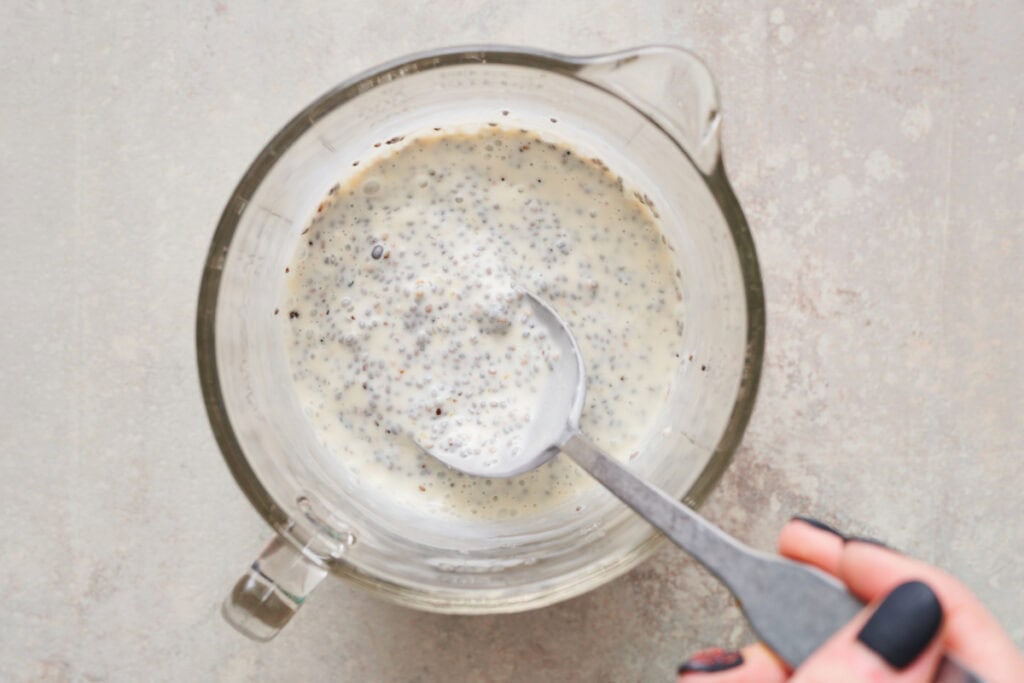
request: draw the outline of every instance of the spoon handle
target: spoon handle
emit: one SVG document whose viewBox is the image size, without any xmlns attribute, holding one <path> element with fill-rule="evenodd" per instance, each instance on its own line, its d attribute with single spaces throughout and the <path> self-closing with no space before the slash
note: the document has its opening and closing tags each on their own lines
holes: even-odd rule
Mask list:
<svg viewBox="0 0 1024 683">
<path fill-rule="evenodd" d="M 693 510 L 633 474 L 576 431 L 568 436 L 560 449 L 625 503 L 711 571 L 736 597 L 752 629 L 788 666 L 796 668 L 862 609 L 863 604 L 848 592 L 840 581 L 816 568 L 749 548 L 709 522 Z M 980 679 L 947 656 L 940 668 L 938 683 L 983 683 Z"/>
</svg>

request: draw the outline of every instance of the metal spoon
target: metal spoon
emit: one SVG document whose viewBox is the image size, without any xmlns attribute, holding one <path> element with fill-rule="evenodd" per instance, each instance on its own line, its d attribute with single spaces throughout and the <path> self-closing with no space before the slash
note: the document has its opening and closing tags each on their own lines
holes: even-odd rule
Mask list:
<svg viewBox="0 0 1024 683">
<path fill-rule="evenodd" d="M 425 450 L 449 466 L 469 474 L 498 478 L 512 476 L 537 468 L 562 451 L 620 499 L 713 573 L 736 597 L 752 629 L 789 667 L 796 668 L 861 610 L 864 605 L 835 578 L 815 568 L 747 547 L 656 487 L 646 483 L 589 441 L 580 431 L 579 424 L 587 384 L 581 353 L 567 324 L 548 305 L 530 293 L 523 292 L 560 353 L 540 408 L 527 428 L 521 450 L 496 466 L 485 466 L 439 450 Z M 981 679 L 947 656 L 934 680 L 940 683 L 982 683 Z"/>
</svg>

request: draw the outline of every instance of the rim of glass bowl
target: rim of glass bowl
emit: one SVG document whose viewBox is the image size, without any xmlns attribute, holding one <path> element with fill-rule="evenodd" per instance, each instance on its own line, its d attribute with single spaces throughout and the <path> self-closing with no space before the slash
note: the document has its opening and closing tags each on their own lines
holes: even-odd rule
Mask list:
<svg viewBox="0 0 1024 683">
<path fill-rule="evenodd" d="M 583 56 L 573 56 L 519 47 L 489 45 L 452 47 L 417 53 L 382 64 L 344 81 L 305 107 L 264 146 L 234 189 L 219 220 L 205 261 L 198 302 L 196 338 L 199 375 L 206 410 L 216 441 L 235 480 L 255 508 L 275 531 L 285 529 L 297 541 L 307 543 L 306 531 L 278 507 L 249 464 L 229 420 L 220 384 L 215 346 L 216 309 L 223 266 L 243 208 L 278 159 L 278 151 L 287 148 L 323 116 L 378 85 L 427 70 L 465 64 L 495 64 L 528 67 L 557 73 L 602 90 L 625 102 L 665 134 L 693 162 L 688 150 L 644 111 L 624 97 L 577 75 L 579 71 L 591 64 L 659 52 L 680 53 L 704 65 L 698 56 L 677 46 L 647 46 L 618 52 Z M 765 338 L 765 309 L 762 282 L 755 247 L 744 215 L 725 173 L 720 151 L 708 173 L 695 163 L 725 218 L 733 238 L 743 280 L 747 319 L 746 355 L 737 394 L 726 428 L 712 455 L 682 500 L 695 508 L 704 502 L 728 466 L 752 414 L 761 373 Z M 397 603 L 416 608 L 462 614 L 514 612 L 545 606 L 579 595 L 622 575 L 652 555 L 665 538 L 652 528 L 646 539 L 618 558 L 610 558 L 594 573 L 578 573 L 572 580 L 546 592 L 523 595 L 502 594 L 498 601 L 469 597 L 464 602 L 417 588 L 397 584 L 366 573 L 343 560 L 329 562 L 332 572 Z"/>
</svg>

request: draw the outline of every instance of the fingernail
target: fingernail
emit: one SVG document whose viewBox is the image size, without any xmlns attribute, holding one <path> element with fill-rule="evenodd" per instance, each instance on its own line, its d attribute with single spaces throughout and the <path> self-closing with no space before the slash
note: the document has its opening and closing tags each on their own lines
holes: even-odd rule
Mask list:
<svg viewBox="0 0 1024 683">
<path fill-rule="evenodd" d="M 833 534 L 839 537 L 845 541 L 846 537 L 844 534 L 833 527 L 819 520 L 812 518 L 798 515 L 793 517 L 792 519 L 801 521 L 813 527 Z"/>
<path fill-rule="evenodd" d="M 694 655 L 677 669 L 679 674 L 692 673 L 713 673 L 728 670 L 742 665 L 744 661 L 741 652 L 729 651 L 720 648 L 712 648 L 698 653 Z"/>
<path fill-rule="evenodd" d="M 890 550 L 894 549 L 884 542 L 874 538 L 858 536 L 850 536 L 845 538 L 845 542 L 856 542 L 869 544 Z"/>
<path fill-rule="evenodd" d="M 896 587 L 877 608 L 857 636 L 858 640 L 896 669 L 904 669 L 923 652 L 939 630 L 943 619 L 942 608 L 935 594 L 929 586 L 919 581 L 911 581 Z"/>
</svg>

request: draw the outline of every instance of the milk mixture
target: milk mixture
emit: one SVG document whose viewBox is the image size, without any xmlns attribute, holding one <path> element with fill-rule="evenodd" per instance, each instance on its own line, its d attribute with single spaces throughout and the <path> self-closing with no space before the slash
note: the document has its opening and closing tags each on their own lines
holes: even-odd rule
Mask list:
<svg viewBox="0 0 1024 683">
<path fill-rule="evenodd" d="M 669 248 L 643 196 L 630 190 L 600 160 L 581 158 L 574 149 L 529 132 L 490 126 L 471 133 L 437 133 L 402 141 L 361 166 L 320 205 L 285 272 L 286 288 L 279 315 L 296 391 L 323 445 L 365 492 L 392 503 L 438 516 L 501 518 L 537 513 L 594 484 L 567 459 L 557 458 L 536 471 L 508 479 L 473 477 L 455 472 L 423 452 L 421 446 L 490 464 L 517 450 L 522 430 L 537 410 L 557 353 L 523 296 L 524 288 L 542 297 L 567 322 L 579 344 L 587 371 L 587 395 L 579 426 L 585 434 L 619 460 L 637 457 L 665 403 L 680 359 L 681 333 L 680 286 Z"/>
</svg>

